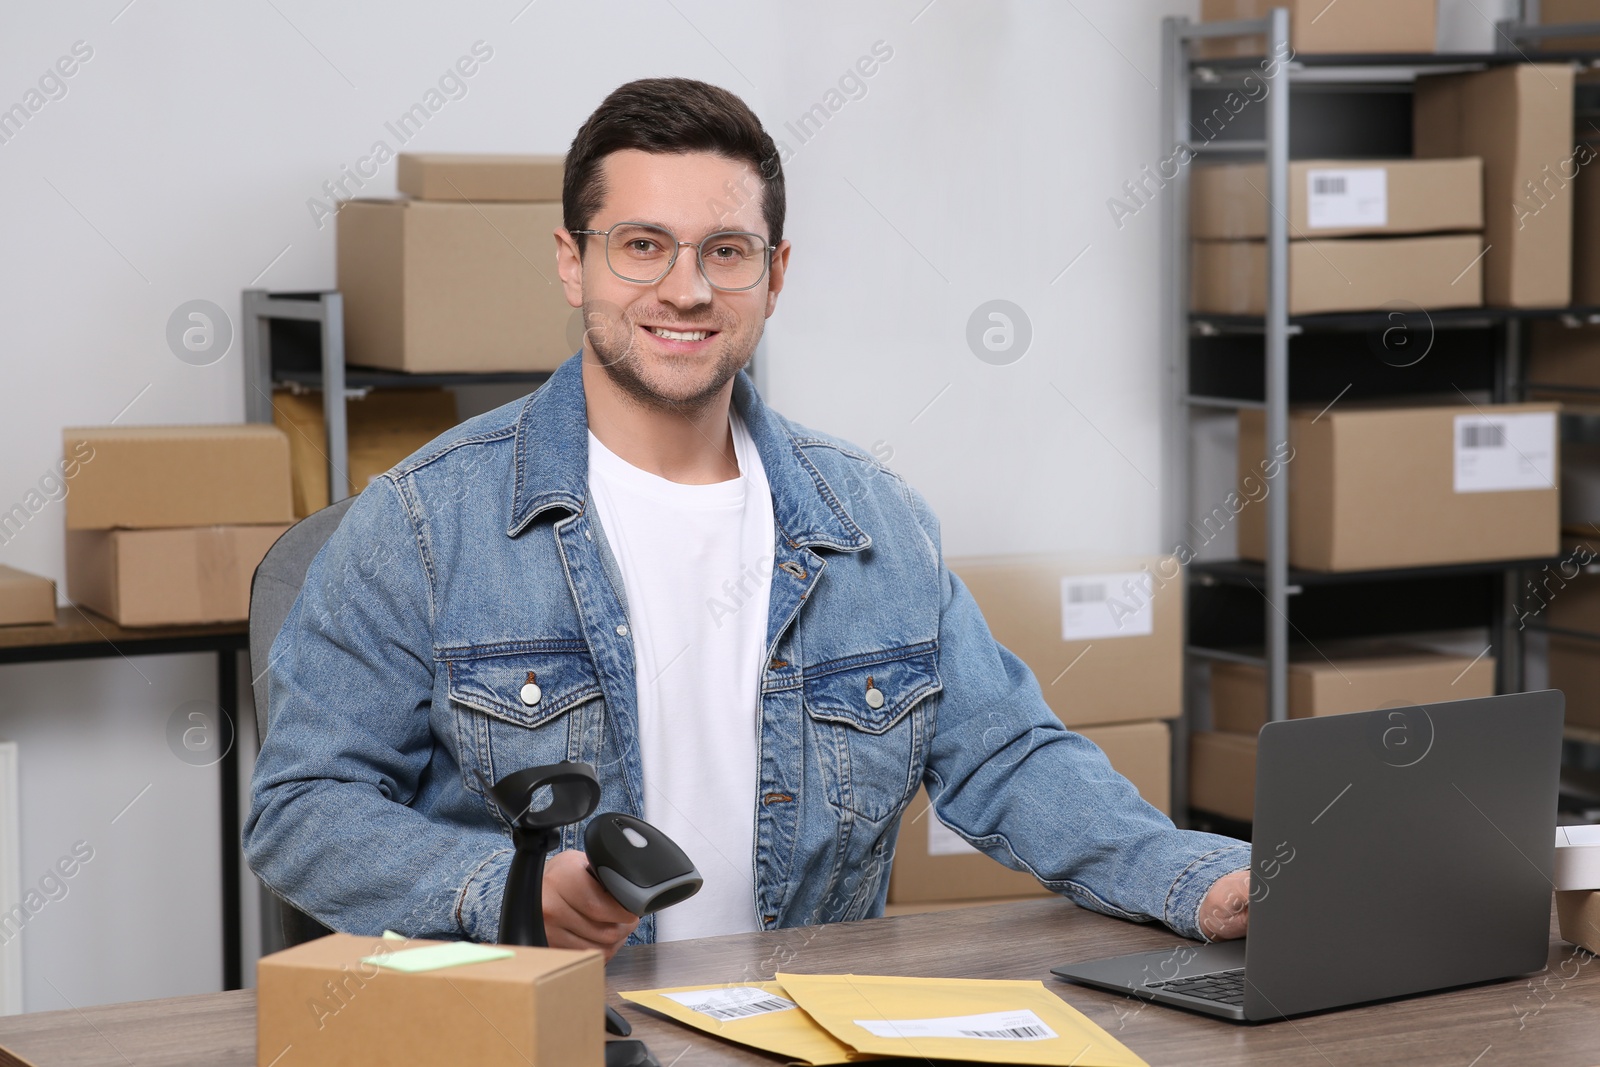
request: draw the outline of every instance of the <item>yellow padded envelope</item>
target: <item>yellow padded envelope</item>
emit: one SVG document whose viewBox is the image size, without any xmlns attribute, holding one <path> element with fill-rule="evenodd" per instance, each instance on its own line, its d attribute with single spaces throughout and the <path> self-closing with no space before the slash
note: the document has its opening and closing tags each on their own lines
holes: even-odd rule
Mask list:
<svg viewBox="0 0 1600 1067">
<path fill-rule="evenodd" d="M 1148 1067 L 1146 1062 L 1038 982 L 779 973 L 777 984 L 817 1023 L 845 1045 L 859 1051 L 891 1056 L 1059 1067 Z"/>
<path fill-rule="evenodd" d="M 790 1058 L 791 1063 L 820 1067 L 881 1059 L 874 1055 L 859 1053 L 840 1043 L 789 1000 L 777 982 L 754 982 L 740 984 L 695 986 L 619 993 L 623 999 L 666 1015 L 686 1025 L 734 1042 Z"/>
</svg>

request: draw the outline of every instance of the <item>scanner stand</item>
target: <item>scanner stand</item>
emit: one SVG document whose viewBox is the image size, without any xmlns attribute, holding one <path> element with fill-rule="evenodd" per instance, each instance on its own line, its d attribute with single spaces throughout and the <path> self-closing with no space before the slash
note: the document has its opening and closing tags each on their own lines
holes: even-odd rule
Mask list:
<svg viewBox="0 0 1600 1067">
<path fill-rule="evenodd" d="M 511 821 L 513 853 L 502 904 L 499 943 L 508 945 L 549 947 L 542 909 L 542 886 L 547 857 L 560 843 L 560 828 L 588 817 L 598 805 L 600 790 L 593 768 L 584 763 L 564 762 L 518 771 L 491 785 L 480 771 L 477 776 L 484 791 Z M 605 1067 L 660 1067 L 660 1063 L 640 1040 L 625 1040 L 606 1042 Z M 631 1025 L 610 1005 L 605 1006 L 606 1031 L 625 1038 L 631 1033 Z M 550 802 L 537 810 L 532 806 L 542 789 L 550 790 Z"/>
</svg>

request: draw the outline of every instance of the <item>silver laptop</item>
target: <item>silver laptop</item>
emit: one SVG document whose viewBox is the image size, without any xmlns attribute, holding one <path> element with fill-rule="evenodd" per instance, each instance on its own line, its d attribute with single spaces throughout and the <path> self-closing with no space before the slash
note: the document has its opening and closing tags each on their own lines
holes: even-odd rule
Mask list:
<svg viewBox="0 0 1600 1067">
<path fill-rule="evenodd" d="M 1564 697 L 1559 691 L 1546 691 L 1269 723 L 1259 733 L 1248 938 L 1209 945 L 1186 941 L 1171 949 L 1063 965 L 1052 972 L 1065 979 L 1234 1020 L 1261 1021 L 1540 971 L 1547 959 Z"/>
</svg>

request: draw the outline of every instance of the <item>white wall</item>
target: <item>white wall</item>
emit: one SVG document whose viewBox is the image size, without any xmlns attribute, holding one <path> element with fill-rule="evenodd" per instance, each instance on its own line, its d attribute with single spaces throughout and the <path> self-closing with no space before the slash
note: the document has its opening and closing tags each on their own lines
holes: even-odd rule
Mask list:
<svg viewBox="0 0 1600 1067">
<path fill-rule="evenodd" d="M 0 16 L 0 106 L 9 106 L 79 40 L 94 54 L 0 151 L 0 347 L 5 389 L 0 404 L 0 510 L 20 501 L 59 453 L 63 425 L 123 423 L 235 422 L 243 411 L 238 344 L 214 366 L 191 367 L 166 348 L 164 324 L 180 302 L 209 298 L 237 319 L 240 288 L 321 288 L 333 285 L 333 225 L 318 228 L 306 202 L 387 134 L 383 124 L 419 99 L 476 40 L 494 49 L 461 98 L 446 103 L 409 147 L 422 150 L 560 151 L 605 91 L 634 76 L 681 73 L 740 92 L 794 152 L 788 163 L 793 270 L 769 335 L 769 397 L 795 418 L 877 448 L 920 487 L 943 517 L 948 552 L 1156 551 L 1161 486 L 1155 211 L 1114 226 L 1105 204 L 1157 151 L 1159 15 L 1194 10 L 1193 0 L 923 1 L 766 6 L 704 0 L 614 3 L 506 0 L 451 4 L 101 0 L 83 5 L 12 4 Z M 0 668 L 0 735 L 22 742 L 23 884 L 34 882 L 75 839 L 91 840 L 97 856 L 23 932 L 28 1010 L 211 990 L 219 984 L 215 772 L 185 766 L 167 751 L 163 730 L 174 707 L 212 695 L 213 660 L 200 656 Z M 1027 355 L 1007 367 L 981 363 L 965 340 L 969 315 L 996 297 L 1022 306 L 1034 331 Z M 0 553 L 1 562 L 63 579 L 61 505 L 49 504 Z M 804 146 L 785 131 L 881 40 L 894 53 Z M 392 193 L 392 162 L 361 193 Z M 113 825 L 109 820 L 148 782 L 152 789 Z"/>
</svg>

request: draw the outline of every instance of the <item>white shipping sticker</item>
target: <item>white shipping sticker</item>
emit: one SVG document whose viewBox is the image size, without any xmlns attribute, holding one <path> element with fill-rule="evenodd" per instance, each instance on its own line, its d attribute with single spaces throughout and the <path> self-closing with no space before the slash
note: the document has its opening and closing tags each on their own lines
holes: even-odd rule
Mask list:
<svg viewBox="0 0 1600 1067">
<path fill-rule="evenodd" d="M 1142 571 L 1110 574 L 1069 576 L 1061 579 L 1062 613 L 1062 640 L 1069 641 L 1138 636 L 1149 636 L 1153 631 L 1152 599 L 1154 586 L 1152 574 Z"/>
<path fill-rule="evenodd" d="M 661 994 L 668 999 L 675 1001 L 696 1012 L 720 1021 L 729 1021 L 794 1009 L 796 1005 L 792 1002 L 756 987 L 733 987 L 727 988 Z"/>
<path fill-rule="evenodd" d="M 974 854 L 982 853 L 954 831 L 937 819 L 930 809 L 925 816 L 928 820 L 928 852 L 930 856 L 944 856 Z"/>
<path fill-rule="evenodd" d="M 1321 229 L 1356 227 L 1381 227 L 1387 225 L 1387 170 L 1381 166 L 1355 168 L 1314 168 L 1307 171 L 1307 229 Z"/>
<path fill-rule="evenodd" d="M 1556 416 L 1554 412 L 1524 412 L 1519 413 L 1457 415 L 1454 419 L 1454 492 L 1461 493 L 1550 489 L 1555 487 Z"/>
<path fill-rule="evenodd" d="M 879 1038 L 969 1038 L 985 1040 L 1031 1041 L 1055 1039 L 1059 1036 L 1032 1011 L 1026 1009 L 966 1016 L 910 1020 L 853 1020 L 856 1024 Z"/>
</svg>

